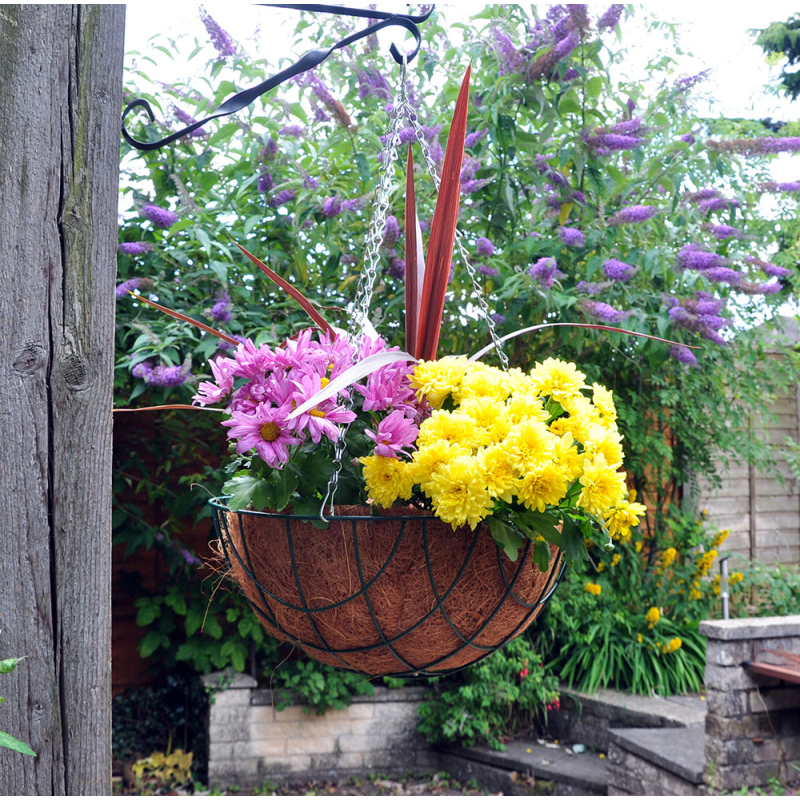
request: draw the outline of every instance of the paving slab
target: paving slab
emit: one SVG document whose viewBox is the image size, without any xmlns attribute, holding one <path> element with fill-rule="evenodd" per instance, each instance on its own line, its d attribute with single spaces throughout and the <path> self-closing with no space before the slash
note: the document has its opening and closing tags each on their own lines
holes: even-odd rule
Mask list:
<svg viewBox="0 0 800 800">
<path fill-rule="evenodd" d="M 659 729 L 651 728 L 644 729 L 640 728 L 612 729 L 609 732 L 611 742 L 624 749 L 691 783 L 698 785 L 703 782 L 703 770 L 705 766 L 705 731 L 701 728 L 689 727 L 684 729 L 670 728 Z"/>
<path fill-rule="evenodd" d="M 558 784 L 570 785 L 582 790 L 587 794 L 607 794 L 608 778 L 606 761 L 597 753 L 587 752 L 576 754 L 564 747 L 548 747 L 531 740 L 516 740 L 506 744 L 506 751 L 496 751 L 483 746 L 467 747 L 448 746 L 441 748 L 443 752 L 463 758 L 469 759 L 498 768 L 532 775 L 536 780 L 554 781 Z"/>
</svg>

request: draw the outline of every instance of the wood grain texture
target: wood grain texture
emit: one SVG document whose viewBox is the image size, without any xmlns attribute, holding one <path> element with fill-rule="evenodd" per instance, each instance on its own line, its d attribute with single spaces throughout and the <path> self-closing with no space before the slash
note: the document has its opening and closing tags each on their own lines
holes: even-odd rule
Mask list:
<svg viewBox="0 0 800 800">
<path fill-rule="evenodd" d="M 0 656 L 29 656 L 12 674 L 0 677 L 5 700 L 0 727 L 32 745 L 37 759 L 0 750 L 0 794 L 110 794 L 110 552 L 112 395 L 116 221 L 124 16 L 124 6 L 7 5 L 0 7 L 0 284 L 0 411 L 3 418 L 3 446 L 0 458 L 0 501 L 2 569 L 0 589 Z"/>
</svg>

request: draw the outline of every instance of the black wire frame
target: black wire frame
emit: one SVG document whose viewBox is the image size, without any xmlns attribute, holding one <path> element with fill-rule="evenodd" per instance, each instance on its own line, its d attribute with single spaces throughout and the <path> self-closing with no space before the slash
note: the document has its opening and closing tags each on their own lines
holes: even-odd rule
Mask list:
<svg viewBox="0 0 800 800">
<path fill-rule="evenodd" d="M 224 556 L 229 567 L 236 562 L 256 588 L 260 603 L 247 599 L 258 618 L 314 658 L 314 651 L 327 653 L 335 659 L 343 670 L 378 677 L 371 673 L 359 671 L 341 657 L 386 648 L 405 669 L 385 674 L 391 677 L 433 677 L 457 672 L 482 660 L 512 640 L 527 627 L 530 621 L 551 599 L 563 577 L 566 565 L 561 553 L 556 556 L 561 561 L 550 573 L 542 594 L 536 602 L 528 603 L 521 599 L 514 590 L 521 573 L 526 557 L 530 557 L 531 542 L 527 540 L 519 555 L 513 575 L 509 578 L 503 563 L 502 551 L 497 547 L 498 568 L 505 584 L 505 591 L 496 607 L 477 629 L 469 635 L 462 633 L 450 618 L 444 604 L 461 579 L 470 561 L 479 535 L 486 535 L 479 525 L 473 533 L 468 551 L 452 583 L 444 592 L 440 592 L 433 574 L 428 543 L 428 522 L 436 520 L 434 516 L 363 516 L 331 515 L 328 519 L 351 524 L 354 551 L 360 587 L 349 596 L 328 605 L 311 607 L 307 604 L 298 571 L 292 535 L 292 525 L 294 521 L 317 522 L 318 516 L 296 515 L 249 511 L 232 512 L 222 497 L 209 500 L 214 512 L 215 530 L 222 544 Z M 397 551 L 410 522 L 422 526 L 426 567 L 436 602 L 426 614 L 400 633 L 390 637 L 385 636 L 374 610 L 368 591 L 385 572 Z M 300 605 L 288 601 L 272 593 L 255 578 L 247 536 L 245 520 L 259 517 L 283 521 Z M 379 641 L 362 646 L 344 649 L 332 649 L 319 629 L 314 615 L 343 605 L 363 595 Z M 454 650 L 421 666 L 410 664 L 393 645 L 433 616 L 438 610 L 461 642 Z M 358 542 L 358 523 L 367 524 L 402 523 L 393 546 L 384 563 L 372 578 L 365 580 Z M 529 611 L 506 638 L 494 645 L 482 645 L 475 642 L 509 598 Z M 319 640 L 315 642 L 301 640 L 279 625 L 271 604 L 302 612 Z M 445 669 L 437 667 L 467 648 L 484 652 L 478 658 L 463 666 Z M 227 514 L 236 514 L 241 536 L 241 553 L 231 537 Z"/>
</svg>

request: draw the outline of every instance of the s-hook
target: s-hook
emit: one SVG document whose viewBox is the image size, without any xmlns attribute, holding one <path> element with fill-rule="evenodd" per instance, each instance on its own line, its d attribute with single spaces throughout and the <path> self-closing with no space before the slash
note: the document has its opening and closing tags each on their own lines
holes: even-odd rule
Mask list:
<svg viewBox="0 0 800 800">
<path fill-rule="evenodd" d="M 389 51 L 397 63 L 402 65 L 404 58 L 408 63 L 415 58 L 421 47 L 421 34 L 418 24 L 427 20 L 436 6 L 433 6 L 424 14 L 416 16 L 389 13 L 373 10 L 321 4 L 268 4 L 274 7 L 373 19 L 379 21 L 346 37 L 329 48 L 311 50 L 289 67 L 257 85 L 232 95 L 220 105 L 214 113 L 156 142 L 142 142 L 133 138 L 126 128 L 125 121 L 130 112 L 137 107 L 143 107 L 152 122 L 155 118 L 151 107 L 147 100 L 139 98 L 129 103 L 123 112 L 121 129 L 124 139 L 134 148 L 144 151 L 151 151 L 171 143 L 191 133 L 214 119 L 235 113 L 250 104 L 263 94 L 295 76 L 316 67 L 336 50 L 345 47 L 386 27 L 399 26 L 411 32 L 415 39 L 415 47 L 409 54 L 402 54 L 393 42 Z"/>
</svg>

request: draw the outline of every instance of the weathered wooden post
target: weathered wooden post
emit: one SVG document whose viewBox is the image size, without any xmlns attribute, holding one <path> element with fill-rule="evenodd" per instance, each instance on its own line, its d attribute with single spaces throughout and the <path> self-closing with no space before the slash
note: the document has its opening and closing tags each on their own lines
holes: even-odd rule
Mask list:
<svg viewBox="0 0 800 800">
<path fill-rule="evenodd" d="M 4 5 L 0 7 L 0 420 L 0 657 L 29 656 L 11 675 L 0 675 L 0 692 L 7 700 L 0 708 L 0 729 L 32 745 L 37 758 L 0 749 L 0 794 L 110 794 L 110 692 L 111 454 L 116 220 L 124 21 L 124 5 Z"/>
</svg>

